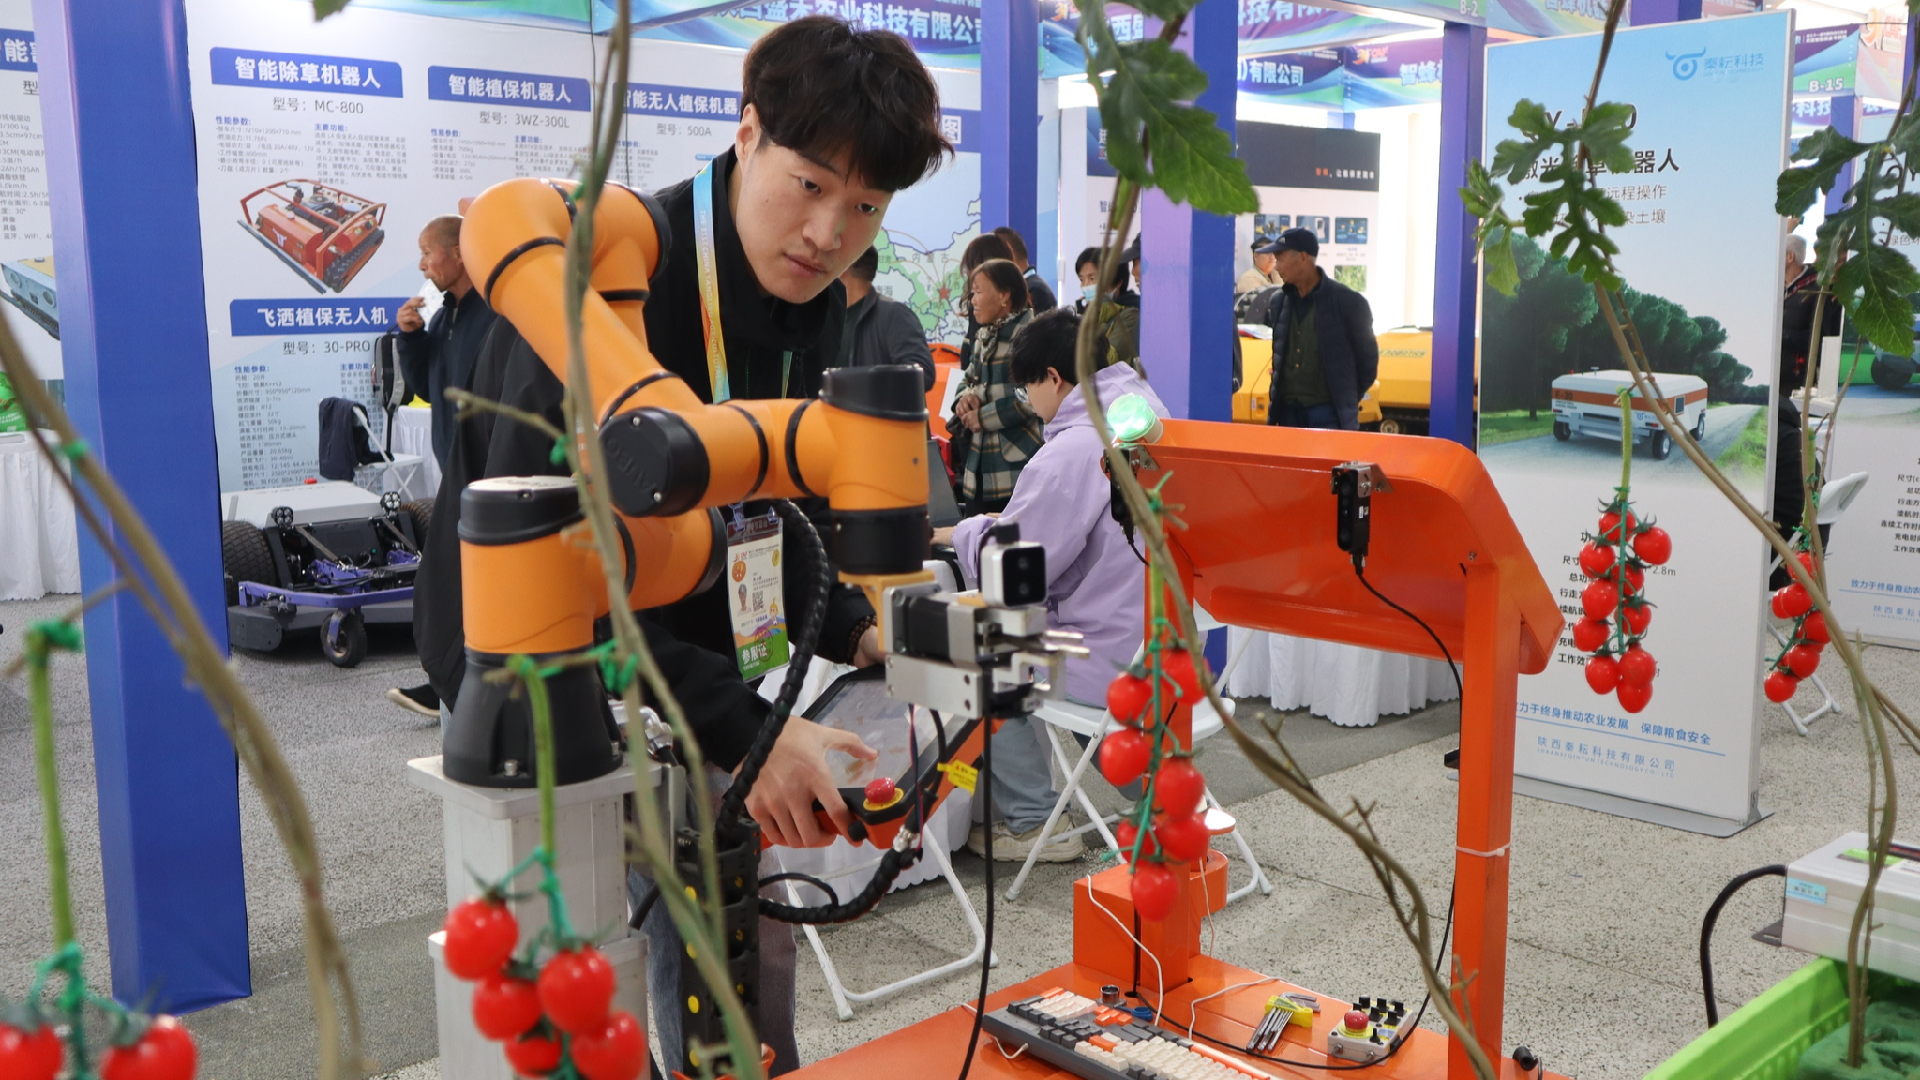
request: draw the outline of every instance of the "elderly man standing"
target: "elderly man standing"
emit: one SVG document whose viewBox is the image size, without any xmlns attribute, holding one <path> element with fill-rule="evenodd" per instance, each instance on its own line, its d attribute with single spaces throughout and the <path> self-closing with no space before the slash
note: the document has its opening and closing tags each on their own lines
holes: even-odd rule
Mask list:
<svg viewBox="0 0 1920 1080">
<path fill-rule="evenodd" d="M 1272 352 L 1269 423 L 1278 426 L 1358 430 L 1358 403 L 1377 376 L 1378 350 L 1370 307 L 1363 296 L 1327 275 L 1317 266 L 1318 240 L 1311 230 L 1295 228 L 1286 231 L 1263 251 L 1276 257 L 1276 270 L 1285 283 L 1271 310 Z"/>
<path fill-rule="evenodd" d="M 1241 275 L 1236 284 L 1236 295 L 1255 293 L 1281 282 L 1275 273 L 1276 259 L 1269 249 L 1274 240 L 1264 236 L 1255 238 L 1252 245 L 1252 267 Z"/>
</svg>

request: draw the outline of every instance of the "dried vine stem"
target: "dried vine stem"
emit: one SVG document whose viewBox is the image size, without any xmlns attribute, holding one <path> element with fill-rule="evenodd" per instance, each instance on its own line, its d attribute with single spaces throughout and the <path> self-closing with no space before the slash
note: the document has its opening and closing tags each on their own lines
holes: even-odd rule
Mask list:
<svg viewBox="0 0 1920 1080">
<path fill-rule="evenodd" d="M 301 887 L 307 981 L 317 1020 L 319 1045 L 318 1077 L 328 1080 L 359 1074 L 367 1065 L 363 1058 L 364 1039 L 355 990 L 330 912 L 325 905 L 321 859 L 303 795 L 271 732 L 211 636 L 176 569 L 136 509 L 101 462 L 86 449 L 63 409 L 51 399 L 23 356 L 9 328 L 0 321 L 0 363 L 36 426 L 53 430 L 58 444 L 51 445 L 36 432 L 36 442 L 69 492 L 76 511 L 114 565 L 118 582 L 132 591 L 184 663 L 188 680 L 200 688 L 260 796 Z M 95 495 L 111 524 L 110 530 L 82 493 L 80 481 Z M 340 1030 L 343 1017 L 348 1031 L 344 1053 Z M 62 468 L 70 461 L 77 481 Z"/>
<path fill-rule="evenodd" d="M 610 498 L 600 478 L 609 475 L 592 408 L 593 397 L 585 354 L 582 313 L 591 275 L 595 213 L 617 148 L 622 124 L 631 36 L 630 0 L 619 0 L 592 115 L 593 143 L 575 199 L 578 211 L 566 245 L 565 313 L 569 348 L 563 405 L 568 437 L 561 439 L 605 578 L 620 663 L 631 657 L 672 729 L 685 761 L 699 835 L 698 848 L 705 905 L 689 897 L 647 779 L 646 755 L 640 754 L 634 773 L 638 856 L 651 872 L 658 892 L 725 1019 L 733 1074 L 741 1080 L 761 1080 L 759 1040 L 725 965 L 726 950 L 715 840 L 715 819 L 704 757 L 682 707 L 660 669 L 626 600 L 623 548 Z M 630 679 L 622 694 L 631 724 L 641 716 L 638 685 Z M 702 1074 L 713 1075 L 714 1054 L 697 1047 Z M 630 745 L 644 745 L 644 735 L 630 737 Z"/>
<path fill-rule="evenodd" d="M 1207 664 L 1195 664 L 1204 693 L 1242 753 L 1273 783 L 1344 834 L 1360 850 L 1379 882 L 1402 932 L 1417 955 L 1430 999 L 1451 1032 L 1458 1034 L 1479 1080 L 1495 1080 L 1495 1068 L 1476 1038 L 1471 1020 L 1455 1007 L 1453 995 L 1463 984 L 1462 980 L 1442 981 L 1434 952 L 1429 910 L 1415 877 L 1378 842 L 1364 813 L 1343 814 L 1325 799 L 1291 757 L 1276 731 L 1269 731 L 1280 758 L 1247 733 L 1224 702 Z M 1178 645 L 1197 655 L 1199 640 L 1191 607 L 1160 521 L 1126 454 L 1115 445 L 1096 383 L 1097 318 L 1082 318 L 1076 348 L 1077 381 L 1087 399 L 1088 412 L 1101 439 L 1109 469 L 1147 546 L 1151 562 L 1168 570 L 1162 577 L 1173 598 Z M 1117 184 L 1115 205 L 1104 230 L 1096 292 L 1120 270 L 1120 247 L 1115 240 L 1130 233 L 1141 190 L 1123 177 Z M 1167 22 L 1160 37 L 1171 44 L 1184 24 L 1184 17 Z M 1405 886 L 1405 899 L 1398 894 L 1394 882 Z M 1099 93 L 1098 76 L 1090 79 Z"/>
</svg>

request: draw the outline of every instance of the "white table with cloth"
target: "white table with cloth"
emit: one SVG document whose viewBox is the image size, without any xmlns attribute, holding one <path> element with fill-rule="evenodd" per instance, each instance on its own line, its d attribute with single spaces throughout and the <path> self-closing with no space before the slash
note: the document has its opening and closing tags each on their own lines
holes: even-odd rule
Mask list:
<svg viewBox="0 0 1920 1080">
<path fill-rule="evenodd" d="M 1228 676 L 1225 692 L 1232 697 L 1267 697 L 1275 709 L 1285 711 L 1305 708 L 1341 727 L 1374 726 L 1381 715 L 1409 713 L 1431 703 L 1458 699 L 1456 684 L 1444 661 L 1229 626 L 1228 655 L 1241 654 Z"/>
<path fill-rule="evenodd" d="M 31 432 L 0 434 L 0 600 L 36 599 L 48 593 L 79 593 L 82 588 L 74 507 L 58 474 L 41 452 Z M 42 434 L 51 441 L 51 431 Z"/>
<path fill-rule="evenodd" d="M 409 497 L 434 497 L 440 488 L 442 473 L 432 448 L 431 427 L 431 409 L 425 405 L 417 406 L 408 405 L 395 410 L 390 450 L 396 455 L 417 455 L 421 458 L 417 484 L 409 484 L 408 488 L 422 490 L 425 495 Z"/>
</svg>

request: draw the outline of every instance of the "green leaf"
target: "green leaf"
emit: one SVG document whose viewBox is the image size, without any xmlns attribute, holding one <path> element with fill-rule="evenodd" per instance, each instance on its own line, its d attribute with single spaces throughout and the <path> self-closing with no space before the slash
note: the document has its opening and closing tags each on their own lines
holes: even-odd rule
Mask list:
<svg viewBox="0 0 1920 1080">
<path fill-rule="evenodd" d="M 1878 215 L 1892 223 L 1897 230 L 1911 237 L 1920 237 L 1920 193 L 1901 193 L 1878 201 L 1874 205 Z"/>
<path fill-rule="evenodd" d="M 1545 106 L 1524 97 L 1515 106 L 1508 119 L 1509 125 L 1525 134 L 1532 136 L 1537 140 L 1556 141 L 1560 134 Z"/>
<path fill-rule="evenodd" d="M 1494 175 L 1505 177 L 1509 182 L 1516 183 L 1524 179 L 1542 154 L 1557 145 L 1551 141 L 1523 140 L 1504 140 L 1495 147 L 1492 169 Z"/>
<path fill-rule="evenodd" d="M 314 17 L 316 22 L 320 21 L 347 8 L 349 0 L 313 0 Z"/>
<path fill-rule="evenodd" d="M 1840 134 L 1832 127 L 1824 127 L 1803 138 L 1793 154 L 1793 161 L 1816 161 L 1823 166 L 1830 164 L 1837 165 L 1850 161 L 1867 151 L 1870 144 L 1858 142 Z"/>
<path fill-rule="evenodd" d="M 1904 356 L 1912 355 L 1913 347 L 1913 309 L 1907 295 L 1920 288 L 1920 274 L 1903 254 L 1883 244 L 1870 242 L 1839 267 L 1834 279 L 1834 293 L 1861 334 L 1884 351 Z"/>
<path fill-rule="evenodd" d="M 1634 166 L 1632 153 L 1626 141 L 1631 132 L 1629 124 L 1633 117 L 1633 107 L 1613 101 L 1596 105 L 1578 129 L 1578 139 L 1586 146 L 1590 158 L 1616 173 L 1630 173 Z"/>
<path fill-rule="evenodd" d="M 1838 172 L 1837 168 L 1830 171 L 1807 166 L 1788 168 L 1777 177 L 1775 211 L 1782 217 L 1802 217 L 1824 190 L 1831 187 Z"/>
<path fill-rule="evenodd" d="M 1467 185 L 1459 189 L 1464 207 L 1477 218 L 1489 218 L 1499 211 L 1504 199 L 1503 189 L 1496 183 L 1486 167 L 1476 160 L 1469 160 L 1468 165 Z"/>
<path fill-rule="evenodd" d="M 1201 95 L 1208 81 L 1190 58 L 1160 40 L 1119 43 L 1101 53 L 1111 56 L 1111 75 L 1101 96 L 1102 118 L 1108 128 L 1107 157 L 1118 173 L 1142 187 L 1160 188 L 1172 201 L 1189 203 L 1197 209 L 1220 214 L 1250 213 L 1258 209 L 1257 197 L 1227 133 L 1219 128 L 1212 112 L 1183 103 Z M 1146 152 L 1138 144 L 1144 132 Z"/>
<path fill-rule="evenodd" d="M 1235 156 L 1231 138 L 1218 126 L 1215 116 L 1207 110 L 1184 106 L 1149 115 L 1147 125 L 1154 180 L 1173 202 L 1190 202 L 1197 210 L 1226 215 L 1257 212 L 1258 200 L 1246 172 L 1245 163 Z"/>
<path fill-rule="evenodd" d="M 1483 236 L 1482 243 L 1484 278 L 1486 286 L 1511 297 L 1517 290 L 1520 279 L 1514 252 L 1512 230 L 1489 222 L 1487 228 L 1499 231 L 1499 239 Z"/>
<path fill-rule="evenodd" d="M 1129 7 L 1167 23 L 1172 22 L 1190 13 L 1195 6 L 1195 0 L 1129 0 Z"/>
</svg>

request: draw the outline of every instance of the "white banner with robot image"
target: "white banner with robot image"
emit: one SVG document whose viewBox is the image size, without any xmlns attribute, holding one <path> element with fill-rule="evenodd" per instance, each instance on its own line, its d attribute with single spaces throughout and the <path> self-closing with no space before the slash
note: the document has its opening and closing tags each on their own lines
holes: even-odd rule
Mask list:
<svg viewBox="0 0 1920 1080">
<path fill-rule="evenodd" d="M 373 345 L 411 295 L 436 293 L 417 270 L 419 229 L 492 184 L 518 176 L 571 177 L 587 140 L 597 40 L 587 34 L 354 7 L 317 24 L 304 0 L 188 0 L 188 16 L 209 337 L 223 491 L 301 483 L 316 474 L 319 401 L 333 395 L 368 402 L 377 441 L 383 421 L 371 404 Z M 685 179 L 730 145 L 738 122 L 741 50 L 636 41 L 627 99 L 628 129 L 611 178 L 648 191 Z M 978 74 L 940 71 L 947 132 L 964 151 L 935 177 L 900 195 L 890 209 L 878 285 L 913 306 L 934 339 L 959 338 L 954 306 L 960 251 L 978 231 L 978 157 L 969 138 L 977 125 Z"/>
<path fill-rule="evenodd" d="M 1768 548 L 1658 427 L 1641 401 L 1631 408 L 1633 508 L 1671 534 L 1671 557 L 1638 569 L 1649 608 L 1620 609 L 1614 628 L 1651 613 L 1641 648 L 1658 659 L 1649 703 L 1625 688 L 1597 694 L 1588 681 L 1591 642 L 1576 646 L 1576 626 L 1606 599 L 1589 595 L 1579 556 L 1622 476 L 1619 391 L 1627 378 L 1593 291 L 1540 245 L 1520 240 L 1517 294 L 1483 290 L 1479 452 L 1569 620 L 1551 665 L 1520 682 L 1515 768 L 1525 792 L 1709 832 L 1729 832 L 1757 819 L 1758 743 Z M 1664 394 L 1707 453 L 1755 505 L 1768 506 L 1781 287 L 1782 220 L 1774 213 L 1774 179 L 1786 153 L 1790 18 L 1782 13 L 1624 30 L 1616 38 L 1598 98 L 1634 106 L 1633 170 L 1594 176 L 1628 213 L 1629 223 L 1609 231 L 1627 287 L 1624 297 Z M 1515 134 L 1506 122 L 1518 101 L 1531 98 L 1565 123 L 1581 109 L 1599 50 L 1598 35 L 1495 46 L 1488 53 L 1486 153 Z M 1509 213 L 1542 184 L 1532 175 L 1506 187 Z"/>
</svg>

